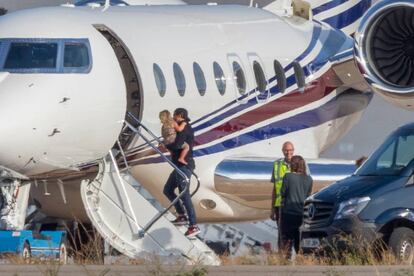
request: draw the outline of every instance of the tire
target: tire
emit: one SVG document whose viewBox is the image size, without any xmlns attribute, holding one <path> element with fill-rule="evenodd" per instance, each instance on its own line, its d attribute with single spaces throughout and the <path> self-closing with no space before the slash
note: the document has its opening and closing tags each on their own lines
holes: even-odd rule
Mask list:
<svg viewBox="0 0 414 276">
<path fill-rule="evenodd" d="M 30 246 L 28 242 L 25 242 L 24 245 L 22 252 L 21 251 L 21 256 L 24 262 L 26 263 L 30 263 L 31 255 L 31 251 Z"/>
<path fill-rule="evenodd" d="M 64 265 L 66 265 L 68 261 L 68 256 L 67 243 L 64 241 L 62 241 L 59 247 L 59 264 Z"/>
<path fill-rule="evenodd" d="M 400 227 L 395 229 L 391 234 L 388 245 L 389 245 L 398 260 L 404 264 L 411 265 L 413 264 L 414 254 L 414 231 L 409 228 L 404 227 Z"/>
</svg>

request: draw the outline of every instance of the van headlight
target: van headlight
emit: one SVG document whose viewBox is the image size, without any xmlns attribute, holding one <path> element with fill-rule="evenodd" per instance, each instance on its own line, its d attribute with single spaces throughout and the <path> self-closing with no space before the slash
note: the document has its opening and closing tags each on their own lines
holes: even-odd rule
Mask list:
<svg viewBox="0 0 414 276">
<path fill-rule="evenodd" d="M 339 207 L 334 219 L 336 220 L 341 219 L 352 216 L 356 216 L 357 215 L 366 207 L 370 200 L 370 197 L 363 197 L 359 198 L 354 198 L 344 201 L 339 204 Z"/>
</svg>

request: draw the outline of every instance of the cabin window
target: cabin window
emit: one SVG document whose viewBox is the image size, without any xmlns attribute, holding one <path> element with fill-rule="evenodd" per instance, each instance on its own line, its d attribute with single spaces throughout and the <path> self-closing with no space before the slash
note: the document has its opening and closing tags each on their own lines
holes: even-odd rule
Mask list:
<svg viewBox="0 0 414 276">
<path fill-rule="evenodd" d="M 201 96 L 204 96 L 206 91 L 206 83 L 205 76 L 199 64 L 195 62 L 193 64 L 193 68 L 195 79 L 196 85 L 199 92 Z"/>
<path fill-rule="evenodd" d="M 233 65 L 233 71 L 235 80 L 239 93 L 243 95 L 244 94 L 246 93 L 246 80 L 245 75 L 241 66 L 238 62 L 234 61 L 232 65 Z"/>
<path fill-rule="evenodd" d="M 54 69 L 57 67 L 58 47 L 58 43 L 40 43 L 18 42 L 12 42 L 9 49 L 4 66 L 5 69 Z"/>
<path fill-rule="evenodd" d="M 267 81 L 263 70 L 259 63 L 256 61 L 254 61 L 253 64 L 253 68 L 256 82 L 258 90 L 262 93 L 266 91 L 267 83 Z"/>
<path fill-rule="evenodd" d="M 153 70 L 155 82 L 159 93 L 161 97 L 164 97 L 166 92 L 166 81 L 163 73 L 161 69 L 158 65 L 154 63 L 153 66 Z"/>
<path fill-rule="evenodd" d="M 224 75 L 224 73 L 220 65 L 216 62 L 213 63 L 213 68 L 215 80 L 218 90 L 221 95 L 223 95 L 225 94 L 226 86 L 226 79 Z"/>
<path fill-rule="evenodd" d="M 183 71 L 180 66 L 176 63 L 174 63 L 173 66 L 173 70 L 176 84 L 178 92 L 180 96 L 184 96 L 186 88 L 186 84 L 185 77 Z"/>
<path fill-rule="evenodd" d="M 286 78 L 284 70 L 282 66 L 279 61 L 275 60 L 274 59 L 274 63 L 275 79 L 276 77 L 278 91 L 281 93 L 284 93 L 286 89 Z"/>
<path fill-rule="evenodd" d="M 69 68 L 86 68 L 90 65 L 89 59 L 89 55 L 87 46 L 85 44 L 77 43 L 67 43 L 65 44 L 64 53 L 64 67 Z"/>
<path fill-rule="evenodd" d="M 298 88 L 299 91 L 303 93 L 305 89 L 305 74 L 303 69 L 299 63 L 300 62 L 295 61 L 294 63 L 293 61 L 293 67 L 296 81 Z"/>
</svg>

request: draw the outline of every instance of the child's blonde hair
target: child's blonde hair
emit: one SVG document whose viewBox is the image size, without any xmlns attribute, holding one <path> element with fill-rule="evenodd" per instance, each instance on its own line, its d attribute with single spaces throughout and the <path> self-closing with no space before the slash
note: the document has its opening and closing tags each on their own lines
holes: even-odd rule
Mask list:
<svg viewBox="0 0 414 276">
<path fill-rule="evenodd" d="M 173 127 L 173 119 L 170 112 L 168 110 L 164 110 L 159 113 L 159 118 L 162 124 L 163 125 L 169 127 Z"/>
</svg>

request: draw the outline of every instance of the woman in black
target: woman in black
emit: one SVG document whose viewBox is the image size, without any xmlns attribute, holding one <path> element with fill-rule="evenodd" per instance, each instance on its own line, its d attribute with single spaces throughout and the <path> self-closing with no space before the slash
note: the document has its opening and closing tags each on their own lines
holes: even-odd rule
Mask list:
<svg viewBox="0 0 414 276">
<path fill-rule="evenodd" d="M 291 160 L 291 172 L 284 175 L 281 191 L 282 200 L 281 213 L 281 247 L 289 259 L 290 255 L 291 249 L 293 243 L 296 253 L 299 253 L 300 245 L 300 234 L 299 229 L 303 220 L 303 211 L 305 199 L 311 194 L 313 181 L 311 177 L 306 174 L 306 165 L 304 159 L 300 156 L 293 156 Z"/>
</svg>

